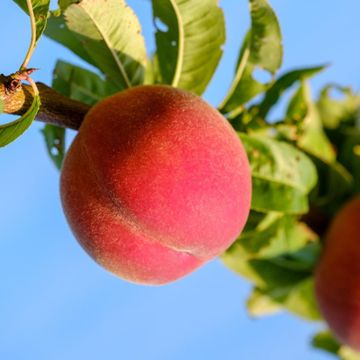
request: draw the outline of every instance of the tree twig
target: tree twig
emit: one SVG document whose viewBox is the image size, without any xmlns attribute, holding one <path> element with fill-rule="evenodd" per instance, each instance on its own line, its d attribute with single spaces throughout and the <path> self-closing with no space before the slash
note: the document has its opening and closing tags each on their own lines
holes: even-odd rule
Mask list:
<svg viewBox="0 0 360 360">
<path fill-rule="evenodd" d="M 38 114 L 36 120 L 66 128 L 78 130 L 86 114 L 89 110 L 90 106 L 62 95 L 46 85 L 42 83 L 36 83 L 39 91 L 42 105 Z M 33 99 L 34 89 L 29 85 L 20 84 L 21 82 L 9 76 L 0 75 L 0 98 L 3 103 L 3 112 L 8 114 L 23 115 L 31 105 Z"/>
</svg>

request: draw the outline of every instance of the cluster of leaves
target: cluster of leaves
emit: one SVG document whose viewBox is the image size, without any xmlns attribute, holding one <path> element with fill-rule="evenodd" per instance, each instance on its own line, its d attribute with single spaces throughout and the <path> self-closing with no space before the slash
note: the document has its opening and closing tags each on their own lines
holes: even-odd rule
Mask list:
<svg viewBox="0 0 360 360">
<path fill-rule="evenodd" d="M 242 235 L 221 258 L 227 266 L 252 282 L 254 288 L 248 300 L 248 310 L 254 317 L 284 309 L 309 320 L 321 320 L 314 297 L 313 274 L 321 248 L 322 227 L 329 221 L 344 201 L 360 191 L 360 129 L 359 120 L 360 96 L 352 93 L 351 89 L 330 85 L 325 87 L 316 101 L 312 99 L 308 82 L 311 77 L 323 70 L 324 66 L 297 69 L 277 76 L 283 57 L 281 32 L 276 15 L 266 0 L 249 0 L 251 24 L 241 46 L 233 81 L 219 109 L 238 132 L 247 152 L 252 170 L 253 194 L 250 217 Z M 37 30 L 69 49 L 89 64 L 98 69 L 98 73 L 59 60 L 54 71 L 53 88 L 71 98 L 92 105 L 108 95 L 138 84 L 162 83 L 185 89 L 200 95 L 204 92 L 220 60 L 225 39 L 225 21 L 217 0 L 174 0 L 152 1 L 157 51 L 149 57 L 147 53 L 139 22 L 135 14 L 123 0 L 59 0 L 59 10 L 48 12 L 49 0 L 33 0 L 34 10 L 38 17 Z M 59 169 L 65 152 L 64 146 L 65 130 L 51 125 L 46 125 L 43 132 L 50 155 Z M 314 338 L 314 346 L 330 351 L 345 360 L 358 358 L 346 348 L 336 344 L 329 334 L 321 333 Z M 268 122 L 269 113 L 286 91 L 293 91 L 283 116 L 279 121 Z M 271 78 L 267 83 L 255 79 L 254 72 L 259 69 L 268 72 Z M 334 89 L 343 95 L 340 100 L 331 96 Z M 14 0 L 24 7 L 25 0 Z M 44 21 L 44 8 L 48 16 Z"/>
<path fill-rule="evenodd" d="M 254 57 L 258 61 L 255 66 L 273 72 L 281 62 L 281 40 L 275 15 L 264 2 L 255 2 L 251 2 L 252 26 L 243 43 L 238 62 L 235 79 L 229 94 L 220 108 L 239 132 L 247 151 L 252 168 L 253 184 L 253 198 L 249 220 L 241 236 L 222 257 L 225 264 L 253 283 L 254 287 L 247 304 L 250 315 L 259 316 L 285 309 L 307 320 L 316 321 L 322 320 L 314 296 L 313 275 L 320 253 L 323 230 L 344 202 L 359 192 L 360 142 L 359 110 L 360 106 L 360 97 L 347 88 L 329 85 L 322 90 L 318 100 L 314 101 L 311 96 L 308 79 L 323 69 L 323 66 L 293 70 L 273 79 L 269 84 L 260 84 L 250 76 L 254 68 Z M 271 123 L 267 119 L 270 110 L 290 87 L 293 92 L 282 119 Z M 314 337 L 313 345 L 333 353 L 345 360 L 360 358 L 344 346 L 326 347 L 318 341 L 324 333 Z M 331 92 L 335 89 L 343 95 L 340 100 L 333 98 Z M 336 343 L 327 332 L 327 340 Z M 263 92 L 260 100 L 253 98 Z M 257 55 L 252 57 L 252 50 Z"/>
</svg>

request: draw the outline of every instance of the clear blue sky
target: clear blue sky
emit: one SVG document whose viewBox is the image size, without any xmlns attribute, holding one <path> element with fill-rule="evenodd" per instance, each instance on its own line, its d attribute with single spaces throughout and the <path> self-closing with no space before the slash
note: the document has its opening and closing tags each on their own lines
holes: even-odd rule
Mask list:
<svg viewBox="0 0 360 360">
<path fill-rule="evenodd" d="M 40 133 L 41 125 L 37 122 L 22 138 L 0 151 L 0 267 L 1 285 L 0 308 L 0 360 L 95 360 L 99 359 L 174 360 L 182 359 L 235 360 L 320 360 L 328 359 L 327 355 L 311 350 L 308 340 L 318 327 L 285 314 L 269 317 L 259 320 L 251 320 L 246 313 L 244 303 L 251 286 L 227 269 L 218 261 L 214 261 L 181 281 L 162 287 L 145 287 L 133 285 L 116 278 L 98 267 L 81 249 L 70 232 L 61 210 L 58 188 L 58 173 L 46 155 L 43 140 Z M 315 92 L 326 82 L 333 81 L 359 88 L 360 83 L 359 48 L 360 29 L 359 24 L 360 4 L 359 0 L 329 1 L 271 0 L 282 25 L 285 48 L 284 69 L 331 62 L 332 66 L 312 82 Z M 225 93 L 230 81 L 240 42 L 249 22 L 247 0 L 222 0 L 222 5 L 225 10 L 228 28 L 228 40 L 223 61 L 205 97 L 216 105 Z M 0 72 L 9 73 L 17 70 L 26 51 L 29 34 L 27 19 L 10 0 L 2 0 L 0 11 L 0 39 L 2 46 L 0 62 Z M 79 60 L 59 46 L 44 38 L 39 45 L 30 65 L 42 69 L 35 75 L 35 79 L 50 83 L 52 69 L 57 57 L 80 64 Z M 149 48 L 153 47 L 150 9 L 148 0 L 128 0 L 139 16 Z M 1 122 L 9 119 L 3 115 Z"/>
</svg>

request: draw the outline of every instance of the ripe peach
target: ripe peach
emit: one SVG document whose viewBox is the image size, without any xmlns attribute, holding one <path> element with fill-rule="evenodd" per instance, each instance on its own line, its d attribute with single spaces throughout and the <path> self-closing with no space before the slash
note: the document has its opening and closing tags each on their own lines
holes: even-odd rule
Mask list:
<svg viewBox="0 0 360 360">
<path fill-rule="evenodd" d="M 225 250 L 237 238 L 245 223 L 249 212 L 251 193 L 251 176 L 247 156 L 238 137 L 226 120 L 214 109 L 200 98 L 187 92 L 167 86 L 157 85 L 136 87 L 116 94 L 95 105 L 87 115 L 64 161 L 61 179 L 61 195 L 64 211 L 75 236 L 82 246 L 97 262 L 110 271 L 129 281 L 146 284 L 161 284 L 173 281 L 187 274 Z"/>
<path fill-rule="evenodd" d="M 357 350 L 360 350 L 360 196 L 357 196 L 341 209 L 330 226 L 326 239 L 323 255 L 316 270 L 315 283 L 316 294 L 319 306 L 322 313 L 329 326 L 333 331 L 340 341 Z"/>
</svg>

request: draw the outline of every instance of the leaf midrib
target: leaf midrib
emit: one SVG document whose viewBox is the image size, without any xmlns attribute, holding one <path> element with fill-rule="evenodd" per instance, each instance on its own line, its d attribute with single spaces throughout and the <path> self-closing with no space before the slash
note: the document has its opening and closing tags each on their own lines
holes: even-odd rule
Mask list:
<svg viewBox="0 0 360 360">
<path fill-rule="evenodd" d="M 183 20 L 180 12 L 179 7 L 176 2 L 176 0 L 170 0 L 171 6 L 172 4 L 177 19 L 178 25 L 178 50 L 176 67 L 174 77 L 172 83 L 172 85 L 176 87 L 179 84 L 183 66 L 184 60 L 183 62 L 184 56 L 184 37 Z"/>
<path fill-rule="evenodd" d="M 102 37 L 112 56 L 120 72 L 123 77 L 127 87 L 129 88 L 132 86 L 130 81 L 127 75 L 124 67 L 122 63 L 116 53 L 111 47 L 111 43 L 107 37 L 103 32 L 101 28 L 96 21 L 96 19 L 90 13 L 87 9 L 83 7 L 81 3 L 77 5 L 80 6 L 89 17 L 90 19 L 93 23 L 96 29 L 99 33 L 101 37 Z"/>
</svg>

